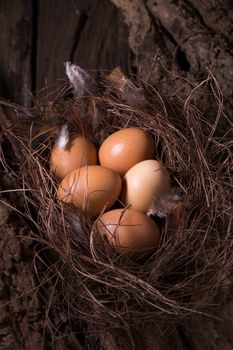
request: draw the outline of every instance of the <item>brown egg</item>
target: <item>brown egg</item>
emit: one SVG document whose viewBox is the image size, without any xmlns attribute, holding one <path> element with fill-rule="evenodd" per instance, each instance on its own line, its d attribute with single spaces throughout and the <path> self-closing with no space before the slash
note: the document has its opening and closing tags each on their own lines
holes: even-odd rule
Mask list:
<svg viewBox="0 0 233 350">
<path fill-rule="evenodd" d="M 68 172 L 75 169 L 79 168 L 85 165 L 93 165 L 97 164 L 97 152 L 95 147 L 88 139 L 81 135 L 77 134 L 72 137 L 67 143 L 57 142 L 52 149 L 50 162 L 51 164 L 51 168 L 53 172 L 59 179 L 63 179 Z"/>
<path fill-rule="evenodd" d="M 155 148 L 154 143 L 152 136 L 143 130 L 139 128 L 126 128 L 118 131 L 109 136 L 103 143 L 100 148 L 99 153 L 99 160 L 101 165 L 114 170 L 122 176 L 134 165 L 144 160 L 149 159 L 153 157 Z"/>
<path fill-rule="evenodd" d="M 123 179 L 123 187 L 121 197 L 120 197 L 125 205 L 132 205 L 132 208 L 146 213 L 151 209 L 154 199 L 158 196 L 170 190 L 170 176 L 167 170 L 164 166 L 160 161 L 152 160 L 146 160 L 137 164 L 130 169 L 125 175 Z"/>
<path fill-rule="evenodd" d="M 106 238 L 110 245 L 114 246 L 121 254 L 124 254 L 133 258 L 140 258 L 154 251 L 158 245 L 160 237 L 160 232 L 156 223 L 144 213 L 129 208 L 127 209 L 117 209 L 106 212 L 97 220 L 96 227 L 101 236 Z"/>
<path fill-rule="evenodd" d="M 122 183 L 120 176 L 112 170 L 96 165 L 86 166 L 69 172 L 62 181 L 58 191 L 58 195 L 59 199 L 67 203 L 71 203 L 88 215 L 94 217 L 99 215 L 102 210 L 109 209 L 116 201 L 121 191 Z"/>
</svg>

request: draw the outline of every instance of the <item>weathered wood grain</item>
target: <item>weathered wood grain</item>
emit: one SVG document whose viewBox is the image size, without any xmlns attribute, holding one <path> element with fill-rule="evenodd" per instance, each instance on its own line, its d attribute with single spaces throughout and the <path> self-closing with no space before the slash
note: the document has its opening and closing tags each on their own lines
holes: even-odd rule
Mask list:
<svg viewBox="0 0 233 350">
<path fill-rule="evenodd" d="M 83 13 L 83 20 L 84 24 L 82 30 L 79 34 L 80 36 L 75 48 L 73 55 L 73 61 L 78 63 L 81 66 L 89 70 L 98 70 L 109 71 L 117 66 L 121 66 L 126 73 L 131 70 L 130 64 L 131 62 L 131 54 L 128 43 L 128 28 L 124 23 L 122 15 L 112 3 L 108 0 L 93 0 L 91 3 L 92 6 Z"/>
<path fill-rule="evenodd" d="M 1 25 L 0 38 L 0 97 L 9 98 L 20 104 L 27 105 L 30 103 L 29 91 L 31 91 L 32 75 L 31 77 L 32 64 L 31 59 L 33 30 L 32 21 L 32 5 L 30 0 L 19 1 L 15 0 L 0 0 L 0 21 Z"/>
<path fill-rule="evenodd" d="M 71 54 L 74 43 L 76 39 L 77 29 L 81 19 L 81 12 L 74 7 L 74 2 L 70 0 L 65 2 L 62 0 L 40 0 L 38 4 L 37 15 L 38 16 L 37 23 L 37 34 L 36 41 L 37 39 L 36 62 L 34 63 L 36 66 L 36 90 L 38 91 L 47 86 L 52 86 L 57 79 L 65 78 L 64 62 L 71 59 Z"/>
<path fill-rule="evenodd" d="M 38 5 L 38 14 L 37 51 L 36 74 L 36 81 L 37 91 L 41 89 L 46 85 L 51 86 L 58 79 L 65 78 L 64 62 L 68 60 L 78 64 L 82 67 L 89 70 L 109 70 L 117 66 L 121 66 L 125 71 L 129 71 L 130 67 L 130 52 L 128 44 L 128 30 L 119 11 L 107 0 L 101 0 L 101 7 L 99 1 L 94 0 L 90 1 L 77 1 L 69 0 L 65 2 L 61 0 L 50 0 L 52 1 L 41 0 Z"/>
</svg>

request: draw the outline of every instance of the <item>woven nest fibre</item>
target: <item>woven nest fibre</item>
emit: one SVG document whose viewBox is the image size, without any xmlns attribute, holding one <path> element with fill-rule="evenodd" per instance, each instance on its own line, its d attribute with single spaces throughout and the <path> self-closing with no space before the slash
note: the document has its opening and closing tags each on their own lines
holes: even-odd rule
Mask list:
<svg viewBox="0 0 233 350">
<path fill-rule="evenodd" d="M 24 214 L 40 247 L 35 260 L 35 266 L 40 263 L 40 281 L 52 279 L 54 287 L 48 298 L 48 324 L 55 337 L 64 333 L 62 324 L 68 323 L 74 332 L 81 327 L 89 334 L 98 336 L 107 332 L 128 337 L 135 331 L 141 333 L 152 332 L 160 335 L 163 324 L 163 335 L 167 324 L 186 321 L 192 314 L 204 314 L 211 315 L 213 307 L 220 302 L 220 295 L 231 279 L 233 263 L 232 247 L 233 243 L 232 226 L 232 166 L 233 162 L 232 141 L 232 126 L 223 105 L 217 81 L 210 74 L 204 85 L 200 83 L 185 99 L 178 96 L 161 96 L 154 87 L 138 80 L 134 84 L 117 69 L 110 76 L 102 77 L 100 83 L 89 92 L 85 91 L 82 96 L 72 96 L 67 83 L 49 103 L 35 101 L 34 107 L 27 111 L 16 106 L 11 106 L 26 123 L 21 122 L 21 130 L 11 130 L 11 138 L 21 147 L 21 157 L 17 174 L 24 200 Z M 179 228 L 174 231 L 163 228 L 158 249 L 151 255 L 138 261 L 119 254 L 94 233 L 92 220 L 73 207 L 59 202 L 56 195 L 58 182 L 50 171 L 49 159 L 52 146 L 63 123 L 68 124 L 70 132 L 84 134 L 98 146 L 110 134 L 119 129 L 136 126 L 148 131 L 154 138 L 156 149 L 155 158 L 163 162 L 171 174 L 173 192 L 178 195 L 183 207 Z M 208 112 L 202 113 L 195 104 L 195 96 L 204 93 L 207 89 L 217 114 L 209 119 Z M 57 314 L 63 314 L 62 319 L 55 319 Z"/>
</svg>

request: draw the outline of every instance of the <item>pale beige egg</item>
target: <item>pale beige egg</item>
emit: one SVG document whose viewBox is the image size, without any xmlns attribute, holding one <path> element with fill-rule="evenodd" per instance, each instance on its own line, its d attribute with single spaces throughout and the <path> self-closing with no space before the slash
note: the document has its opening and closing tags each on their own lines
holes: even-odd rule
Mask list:
<svg viewBox="0 0 233 350">
<path fill-rule="evenodd" d="M 99 151 L 99 160 L 101 165 L 111 169 L 118 173 L 122 176 L 134 165 L 144 160 L 152 158 L 154 155 L 155 148 L 153 139 L 151 135 L 143 130 L 139 128 L 126 128 L 118 131 L 110 135 L 102 144 Z"/>
<path fill-rule="evenodd" d="M 106 238 L 110 245 L 114 246 L 121 254 L 124 254 L 132 258 L 140 258 L 154 251 L 159 244 L 160 234 L 159 228 L 155 222 L 145 214 L 136 210 L 128 208 L 129 209 L 117 209 L 105 212 L 96 222 L 96 227 L 98 231 L 103 238 Z"/>
<path fill-rule="evenodd" d="M 93 165 L 97 164 L 97 152 L 95 147 L 88 139 L 81 135 L 77 134 L 77 135 L 72 136 L 70 140 L 64 145 L 57 142 L 54 146 L 51 153 L 50 163 L 52 172 L 60 179 L 64 178 L 66 174 L 72 170 L 79 168 L 85 165 Z"/>
<path fill-rule="evenodd" d="M 58 190 L 58 196 L 60 200 L 67 203 L 71 203 L 78 208 L 83 211 L 83 213 L 89 216 L 96 217 L 104 210 L 110 209 L 117 199 L 121 191 L 122 183 L 120 176 L 112 170 L 98 165 L 91 165 L 79 168 L 68 173 L 62 181 Z"/>
<path fill-rule="evenodd" d="M 158 196 L 167 192 L 170 190 L 171 186 L 169 173 L 165 167 L 160 161 L 154 160 L 145 160 L 133 166 L 125 175 L 123 179 L 123 184 L 122 193 L 120 198 L 125 205 L 131 205 L 133 209 L 135 209 L 147 213 L 151 209 L 153 202 Z"/>
</svg>

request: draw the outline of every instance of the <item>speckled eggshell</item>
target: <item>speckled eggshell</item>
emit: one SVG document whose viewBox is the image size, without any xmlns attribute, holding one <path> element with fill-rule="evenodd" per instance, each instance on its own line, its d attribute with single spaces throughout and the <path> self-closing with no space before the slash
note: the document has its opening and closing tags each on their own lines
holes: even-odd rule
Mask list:
<svg viewBox="0 0 233 350">
<path fill-rule="evenodd" d="M 63 179 L 67 173 L 73 170 L 81 167 L 85 165 L 97 165 L 97 152 L 95 147 L 88 139 L 83 136 L 78 134 L 78 135 L 73 136 L 66 147 L 61 147 L 56 143 L 53 148 L 51 154 L 50 162 L 52 171 L 59 179 Z"/>
<path fill-rule="evenodd" d="M 144 160 L 148 159 L 153 158 L 155 149 L 153 138 L 150 134 L 139 128 L 126 128 L 118 131 L 110 135 L 102 144 L 99 151 L 99 160 L 101 165 L 111 169 L 117 172 L 122 176 L 134 165 Z"/>
<path fill-rule="evenodd" d="M 144 213 L 131 209 L 116 209 L 104 213 L 97 221 L 96 225 L 97 229 L 101 236 L 106 238 L 110 245 L 114 246 L 121 254 L 124 254 L 133 258 L 140 258 L 154 251 L 158 245 L 160 237 L 160 232 L 156 223 Z"/>
<path fill-rule="evenodd" d="M 83 213 L 89 216 L 94 217 L 98 216 L 102 210 L 111 208 L 117 199 L 121 191 L 122 183 L 120 176 L 112 170 L 96 165 L 91 166 L 86 166 L 69 172 L 62 181 L 58 191 L 58 196 L 60 200 L 67 203 L 71 203 L 78 208 L 83 211 Z"/>
<path fill-rule="evenodd" d="M 158 196 L 169 191 L 171 186 L 170 181 L 170 176 L 167 170 L 163 164 L 159 161 L 155 160 L 145 160 L 133 166 L 125 175 L 123 179 L 123 184 L 122 193 L 120 198 L 125 205 L 132 205 L 132 208 L 143 212 L 147 213 L 151 207 L 154 199 Z"/>
</svg>

